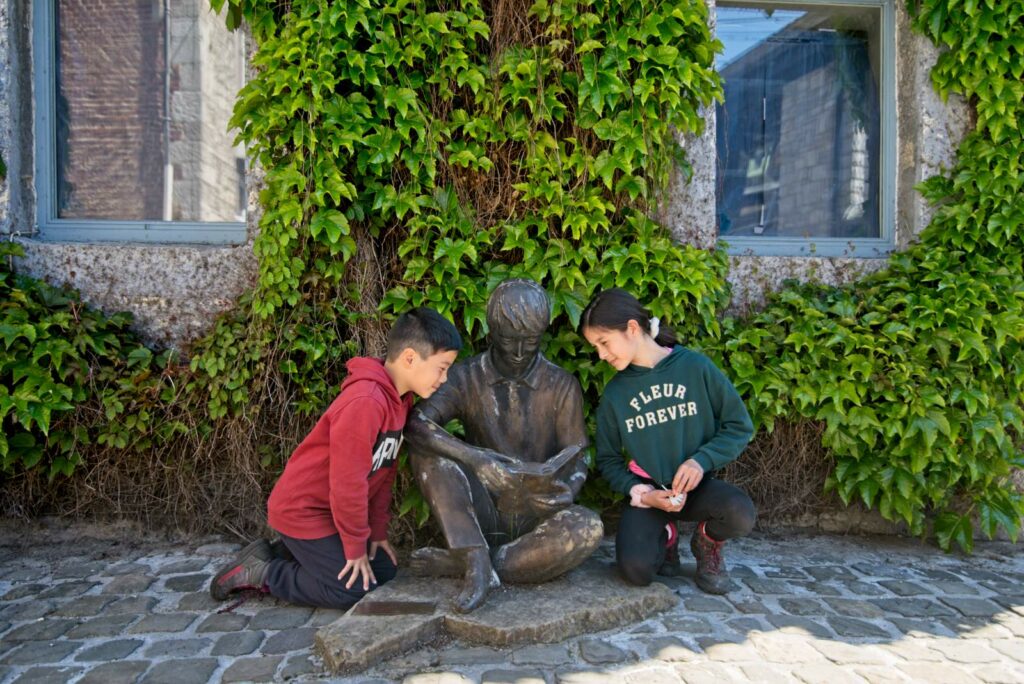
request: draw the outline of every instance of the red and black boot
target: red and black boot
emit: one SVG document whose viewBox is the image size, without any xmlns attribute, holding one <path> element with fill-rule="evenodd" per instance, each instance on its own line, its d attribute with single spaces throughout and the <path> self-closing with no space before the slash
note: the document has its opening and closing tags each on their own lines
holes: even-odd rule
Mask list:
<svg viewBox="0 0 1024 684">
<path fill-rule="evenodd" d="M 714 540 L 706 533 L 706 521 L 702 521 L 697 526 L 691 538 L 690 545 L 691 550 L 697 562 L 696 567 L 695 580 L 698 587 L 706 593 L 715 594 L 724 594 L 728 592 L 731 584 L 722 554 L 723 541 Z"/>
<path fill-rule="evenodd" d="M 668 533 L 668 538 L 666 542 L 666 551 L 664 560 L 656 574 L 666 577 L 678 577 L 683 575 L 679 551 L 679 536 L 675 521 L 673 521 L 666 524 L 666 529 Z"/>
<path fill-rule="evenodd" d="M 244 590 L 266 591 L 265 580 L 269 563 L 274 558 L 269 544 L 266 540 L 260 539 L 250 544 L 237 554 L 231 562 L 215 575 L 210 584 L 210 594 L 216 600 L 221 601 L 226 600 L 231 593 Z"/>
</svg>

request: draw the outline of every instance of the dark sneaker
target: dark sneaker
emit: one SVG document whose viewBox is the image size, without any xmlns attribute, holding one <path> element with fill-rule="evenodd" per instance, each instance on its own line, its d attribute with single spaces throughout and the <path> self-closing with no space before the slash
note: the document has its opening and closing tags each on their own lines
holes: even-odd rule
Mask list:
<svg viewBox="0 0 1024 684">
<path fill-rule="evenodd" d="M 731 583 L 725 565 L 722 553 L 724 542 L 714 540 L 708 536 L 705 530 L 706 522 L 700 522 L 691 537 L 690 546 L 691 550 L 697 562 L 696 567 L 695 580 L 698 587 L 706 593 L 715 594 L 724 594 L 729 591 Z"/>
<path fill-rule="evenodd" d="M 280 538 L 270 541 L 269 546 L 272 558 L 280 559 L 288 561 L 293 561 L 295 560 L 294 556 L 290 550 Z"/>
<path fill-rule="evenodd" d="M 222 601 L 227 599 L 230 593 L 247 589 L 265 591 L 265 580 L 269 562 L 273 557 L 268 541 L 260 539 L 250 544 L 246 547 L 210 581 L 210 595 L 216 600 Z"/>
</svg>

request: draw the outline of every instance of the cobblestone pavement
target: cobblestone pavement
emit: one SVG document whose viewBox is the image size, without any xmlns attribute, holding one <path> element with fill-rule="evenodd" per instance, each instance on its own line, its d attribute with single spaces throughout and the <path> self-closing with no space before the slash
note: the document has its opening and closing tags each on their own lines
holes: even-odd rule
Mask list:
<svg viewBox="0 0 1024 684">
<path fill-rule="evenodd" d="M 285 606 L 272 599 L 252 600 L 224 614 L 205 592 L 209 576 L 237 546 L 219 541 L 134 541 L 129 534 L 96 533 L 97 527 L 24 526 L 8 522 L 0 525 L 0 683 L 17 682 L 141 682 L 334 681 L 404 681 L 414 684 L 477 682 L 564 683 L 748 682 L 1024 682 L 1024 545 L 980 543 L 973 557 L 947 555 L 911 539 L 814 535 L 761 535 L 729 544 L 728 556 L 738 588 L 725 599 L 701 594 L 687 578 L 664 580 L 681 598 L 676 608 L 639 624 L 561 642 L 500 650 L 453 643 L 437 644 L 399 657 L 358 677 L 330 678 L 309 651 L 317 627 L 338 618 L 339 612 Z M 612 549 L 608 542 L 598 552 L 610 560 Z"/>
</svg>

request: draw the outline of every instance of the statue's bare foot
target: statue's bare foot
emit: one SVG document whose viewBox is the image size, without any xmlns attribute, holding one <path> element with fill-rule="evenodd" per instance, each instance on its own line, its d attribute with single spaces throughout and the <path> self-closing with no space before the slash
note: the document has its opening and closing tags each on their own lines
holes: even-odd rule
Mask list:
<svg viewBox="0 0 1024 684">
<path fill-rule="evenodd" d="M 432 547 L 423 547 L 412 552 L 408 567 L 411 574 L 429 577 L 461 577 L 464 573 L 463 559 L 457 554 L 447 549 Z"/>
<path fill-rule="evenodd" d="M 460 613 L 467 613 L 473 611 L 483 603 L 492 589 L 500 585 L 500 581 L 492 566 L 489 551 L 486 547 L 467 549 L 465 553 L 465 571 L 463 588 L 455 600 L 454 605 L 455 610 Z"/>
</svg>

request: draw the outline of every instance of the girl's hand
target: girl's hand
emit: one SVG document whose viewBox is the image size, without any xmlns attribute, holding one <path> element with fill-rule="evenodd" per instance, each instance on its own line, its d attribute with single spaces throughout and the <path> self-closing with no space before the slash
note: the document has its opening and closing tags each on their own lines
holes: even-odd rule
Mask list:
<svg viewBox="0 0 1024 684">
<path fill-rule="evenodd" d="M 672 491 L 656 490 L 652 490 L 643 494 L 642 501 L 646 506 L 659 509 L 671 513 L 680 511 L 685 506 L 686 500 L 686 494 L 674 495 Z"/>
<path fill-rule="evenodd" d="M 371 542 L 368 557 L 372 560 L 376 558 L 378 549 L 384 550 L 396 566 L 398 565 L 397 556 L 395 552 L 386 539 L 384 540 Z"/>
<path fill-rule="evenodd" d="M 698 462 L 693 459 L 689 459 L 682 464 L 677 470 L 673 479 L 672 486 L 673 493 L 686 493 L 694 489 L 701 482 L 704 473 L 704 469 Z"/>
<path fill-rule="evenodd" d="M 350 578 L 345 585 L 346 590 L 350 588 L 356 581 L 357 577 L 362 577 L 363 591 L 369 591 L 370 583 L 376 584 L 376 580 L 367 556 L 365 554 L 357 559 L 348 560 L 343 568 L 338 575 L 338 580 L 342 580 L 345 575 L 351 572 Z"/>
</svg>

